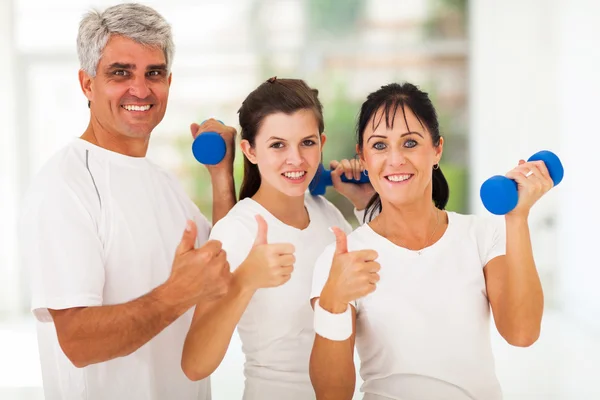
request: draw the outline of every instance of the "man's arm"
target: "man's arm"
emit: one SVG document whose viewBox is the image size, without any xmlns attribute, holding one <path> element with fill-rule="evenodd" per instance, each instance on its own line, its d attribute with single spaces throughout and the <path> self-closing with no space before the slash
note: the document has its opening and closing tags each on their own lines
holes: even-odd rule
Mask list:
<svg viewBox="0 0 600 400">
<path fill-rule="evenodd" d="M 167 281 L 147 294 L 135 300 L 119 305 L 85 307 L 60 310 L 48 309 L 54 320 L 59 343 L 65 354 L 77 368 L 130 354 L 142 346 L 194 305 L 202 301 L 209 301 L 222 297 L 227 291 L 231 275 L 225 253 L 219 241 L 210 241 L 198 249 L 194 248 L 197 232 L 197 226 L 190 222 L 176 251 L 171 275 Z"/>
<path fill-rule="evenodd" d="M 234 169 L 235 149 L 237 132 L 235 128 L 224 125 L 218 121 L 212 118 L 205 121 L 200 125 L 192 123 L 190 127 L 191 133 L 194 139 L 199 135 L 206 131 L 216 132 L 222 137 L 226 145 L 226 152 L 222 161 L 215 165 L 205 165 L 210 174 L 212 186 L 213 197 L 212 204 L 212 222 L 213 226 L 222 218 L 227 214 L 236 203 L 236 198 L 234 176 Z"/>
<path fill-rule="evenodd" d="M 123 304 L 107 306 L 72 308 L 61 310 L 48 310 L 53 318 L 60 346 L 65 354 L 75 366 L 79 368 L 131 354 L 159 333 L 190 308 L 192 304 L 183 304 L 177 300 L 177 294 L 166 284 L 137 299 Z"/>
<path fill-rule="evenodd" d="M 231 210 L 236 203 L 236 195 L 233 174 L 233 170 L 230 171 L 211 171 L 211 177 L 213 197 L 212 202 L 212 222 L 213 226 Z"/>
</svg>

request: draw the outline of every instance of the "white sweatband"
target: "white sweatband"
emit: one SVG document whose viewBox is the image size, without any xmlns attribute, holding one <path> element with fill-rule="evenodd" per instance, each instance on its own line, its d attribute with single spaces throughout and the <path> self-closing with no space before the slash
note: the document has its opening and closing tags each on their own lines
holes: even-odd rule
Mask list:
<svg viewBox="0 0 600 400">
<path fill-rule="evenodd" d="M 352 326 L 352 314 L 350 305 L 348 304 L 345 312 L 337 314 L 331 313 L 323 309 L 319 304 L 319 299 L 317 299 L 315 303 L 314 314 L 314 326 L 315 332 L 324 338 L 334 341 L 342 341 L 346 340 L 351 336 L 353 331 Z"/>
</svg>

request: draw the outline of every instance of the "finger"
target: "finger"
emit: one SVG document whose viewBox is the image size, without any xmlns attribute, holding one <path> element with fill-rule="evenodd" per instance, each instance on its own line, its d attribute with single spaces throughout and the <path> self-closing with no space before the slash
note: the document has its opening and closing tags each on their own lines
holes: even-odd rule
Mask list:
<svg viewBox="0 0 600 400">
<path fill-rule="evenodd" d="M 255 218 L 257 222 L 258 227 L 257 230 L 257 234 L 255 239 L 254 246 L 260 245 L 267 244 L 268 225 L 264 218 L 260 215 L 255 215 Z"/>
<path fill-rule="evenodd" d="M 271 254 L 280 255 L 293 255 L 295 251 L 295 247 L 293 244 L 287 243 L 275 243 L 273 244 L 269 244 L 269 249 L 271 252 Z"/>
<path fill-rule="evenodd" d="M 291 265 L 285 265 L 287 266 L 282 266 L 279 271 L 280 275 L 290 275 L 293 273 L 294 269 L 295 268 Z"/>
<path fill-rule="evenodd" d="M 176 257 L 183 254 L 194 249 L 197 235 L 197 227 L 194 221 L 188 220 L 186 223 L 186 227 L 183 234 L 182 238 L 176 250 Z"/>
<path fill-rule="evenodd" d="M 381 268 L 379 263 L 375 261 L 368 261 L 363 264 L 363 270 L 366 272 L 371 273 L 375 273 L 379 271 L 380 269 Z"/>
<path fill-rule="evenodd" d="M 377 259 L 378 257 L 378 253 L 374 250 L 368 249 L 364 249 L 366 250 L 361 250 L 353 252 L 355 259 L 361 261 L 373 261 Z"/>
<path fill-rule="evenodd" d="M 338 188 L 340 184 L 342 184 L 341 180 L 341 176 L 344 172 L 342 164 L 336 161 L 336 165 L 335 169 L 331 169 L 331 176 L 332 182 L 334 187 Z"/>
<path fill-rule="evenodd" d="M 280 286 L 286 283 L 291 279 L 291 275 L 282 275 L 281 277 L 280 275 L 279 281 L 277 285 L 278 286 Z"/>
<path fill-rule="evenodd" d="M 341 161 L 341 164 L 345 175 L 347 179 L 353 179 L 352 164 L 351 166 L 350 160 L 345 159 Z"/>
<path fill-rule="evenodd" d="M 336 239 L 335 255 L 343 254 L 348 252 L 347 243 L 347 238 L 346 233 L 339 228 L 334 226 L 335 227 L 331 227 Z"/>
<path fill-rule="evenodd" d="M 353 178 L 356 180 L 360 180 L 362 169 L 359 160 L 355 159 L 354 158 L 351 162 L 353 173 Z"/>
<path fill-rule="evenodd" d="M 207 259 L 212 259 L 220 253 L 222 249 L 222 243 L 217 240 L 208 240 L 204 245 L 199 248 L 197 253 L 204 256 Z"/>
<path fill-rule="evenodd" d="M 329 169 L 332 171 L 336 169 L 340 163 L 336 160 L 331 160 L 329 165 Z"/>
<path fill-rule="evenodd" d="M 369 283 L 374 284 L 380 281 L 380 276 L 378 273 L 374 272 L 373 273 L 369 273 Z"/>
<path fill-rule="evenodd" d="M 282 266 L 290 266 L 295 264 L 296 260 L 295 256 L 292 254 L 285 254 L 278 257 L 278 264 Z"/>
<path fill-rule="evenodd" d="M 537 161 L 532 162 L 536 167 L 539 172 L 539 176 L 542 181 L 543 185 L 546 190 L 548 190 L 554 186 L 554 182 L 544 161 L 539 160 Z"/>
<path fill-rule="evenodd" d="M 200 125 L 199 125 L 196 123 L 192 123 L 190 126 L 190 130 L 193 138 L 195 139 L 198 135 L 200 130 Z"/>
</svg>

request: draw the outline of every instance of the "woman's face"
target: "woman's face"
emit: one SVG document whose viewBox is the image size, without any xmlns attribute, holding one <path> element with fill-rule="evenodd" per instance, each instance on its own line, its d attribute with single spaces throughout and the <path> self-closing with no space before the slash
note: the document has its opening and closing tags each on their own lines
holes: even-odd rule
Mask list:
<svg viewBox="0 0 600 400">
<path fill-rule="evenodd" d="M 443 137 L 438 146 L 434 146 L 429 132 L 409 108 L 405 107 L 405 114 L 398 107 L 391 127 L 387 127 L 385 121 L 385 114 L 382 119 L 383 109 L 378 110 L 368 124 L 363 134 L 363 148 L 360 157 L 364 167 L 368 172 L 371 183 L 380 196 L 382 202 L 388 202 L 398 206 L 402 206 L 426 199 L 431 201 L 432 191 L 432 173 L 434 165 L 439 163 L 442 154 Z M 377 122 L 382 121 L 375 125 L 377 129 L 373 129 L 373 119 Z"/>
<path fill-rule="evenodd" d="M 325 135 L 319 135 L 319 125 L 313 111 L 308 109 L 302 109 L 291 114 L 279 113 L 272 114 L 264 118 L 256 136 L 254 146 L 250 146 L 248 140 L 243 140 L 241 144 L 243 152 L 250 161 L 258 166 L 261 176 L 261 185 L 266 185 L 288 196 L 303 196 L 315 174 L 321 161 L 322 147 L 326 139 Z"/>
</svg>

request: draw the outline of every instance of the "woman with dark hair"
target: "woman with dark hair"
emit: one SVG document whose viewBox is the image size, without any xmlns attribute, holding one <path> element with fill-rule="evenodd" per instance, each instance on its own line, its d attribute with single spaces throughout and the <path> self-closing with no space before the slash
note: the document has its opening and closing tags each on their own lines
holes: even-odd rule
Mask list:
<svg viewBox="0 0 600 400">
<path fill-rule="evenodd" d="M 436 112 L 427 94 L 410 84 L 390 84 L 369 95 L 360 112 L 357 129 L 357 152 L 376 192 L 365 214 L 370 221 L 348 235 L 335 227 L 336 243 L 328 246 L 316 263 L 311 300 L 315 310 L 315 339 L 310 362 L 310 375 L 318 399 L 350 400 L 355 391 L 355 367 L 353 359 L 355 342 L 361 360 L 364 400 L 470 399 L 497 400 L 503 396 L 495 372 L 489 332 L 490 306 L 499 332 L 512 346 L 529 346 L 538 339 L 543 311 L 543 293 L 533 257 L 527 219 L 531 206 L 553 186 L 544 162 L 523 162 L 505 175 L 518 183 L 519 201 L 517 207 L 505 216 L 503 224 L 491 219 L 445 211 L 449 195 L 448 185 L 439 167 L 444 141 L 440 134 Z"/>
<path fill-rule="evenodd" d="M 351 227 L 340 212 L 322 196 L 311 196 L 307 189 L 320 164 L 325 137 L 322 110 L 317 91 L 310 88 L 301 80 L 271 78 L 248 95 L 238 112 L 241 129 L 241 147 L 244 154 L 244 175 L 239 202 L 213 227 L 210 238 L 221 241 L 233 273 L 231 288 L 225 297 L 210 303 L 198 304 L 183 350 L 182 367 L 189 379 L 198 380 L 209 376 L 221 363 L 237 324 L 246 359 L 244 373 L 246 378 L 244 400 L 265 400 L 276 399 L 303 400 L 315 398 L 308 372 L 309 358 L 314 338 L 312 309 L 308 301 L 316 258 L 335 237 L 329 227 L 338 226 L 349 234 Z M 362 222 L 365 207 L 374 192 L 371 186 L 341 183 L 341 173 L 352 177 L 360 174 L 360 163 L 356 160 L 333 163 L 332 179 L 336 188 L 354 204 L 357 217 Z"/>
</svg>

